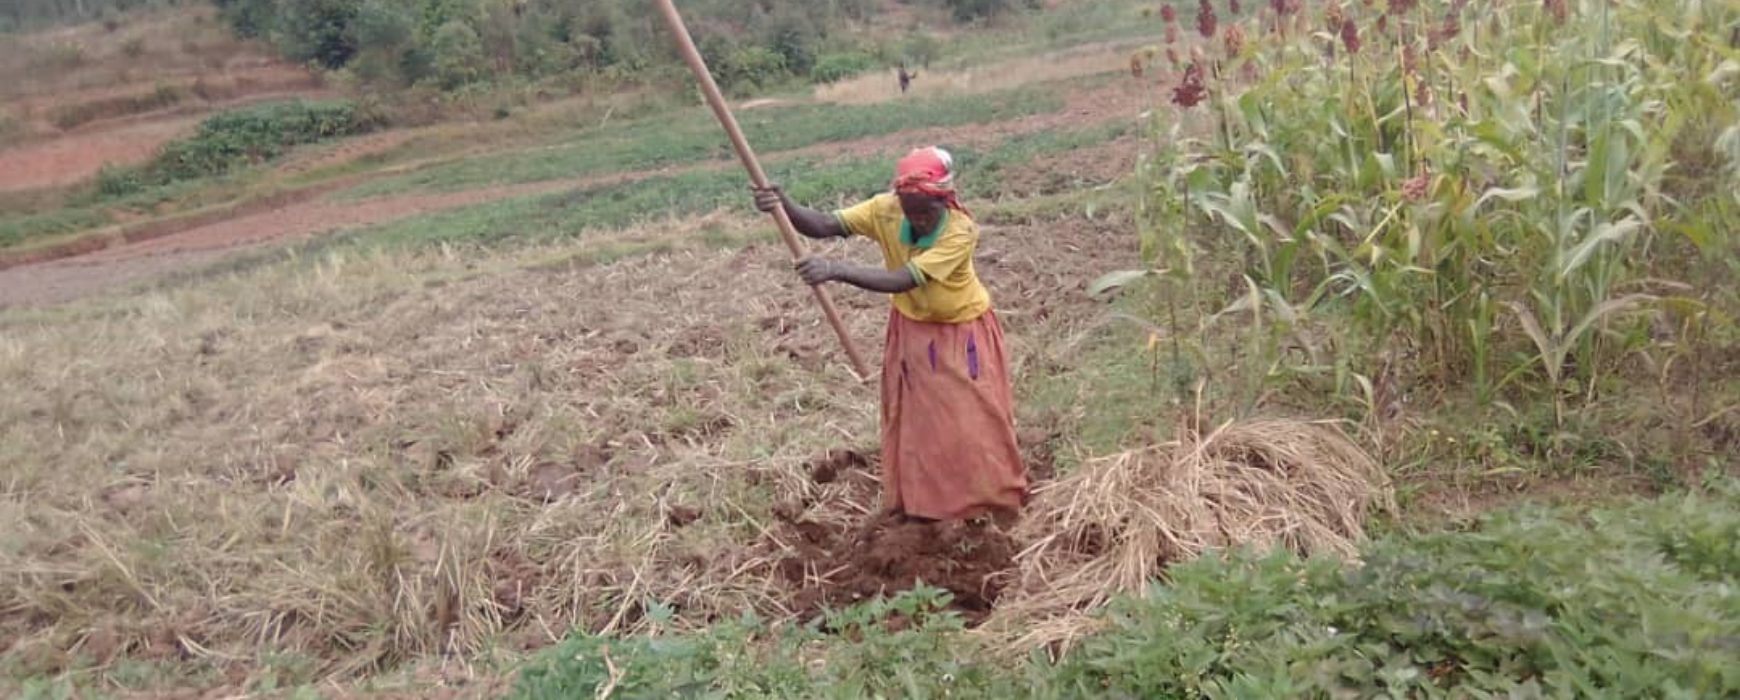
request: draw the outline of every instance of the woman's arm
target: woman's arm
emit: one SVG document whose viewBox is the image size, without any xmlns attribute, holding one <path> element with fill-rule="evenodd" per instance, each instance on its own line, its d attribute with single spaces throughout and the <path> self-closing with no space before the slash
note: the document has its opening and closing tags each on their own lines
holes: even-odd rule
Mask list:
<svg viewBox="0 0 1740 700">
<path fill-rule="evenodd" d="M 919 283 L 908 269 L 889 270 L 852 265 L 837 261 L 819 258 L 807 258 L 797 263 L 797 270 L 806 283 L 816 285 L 832 281 L 842 282 L 867 290 L 891 294 L 898 294 L 918 287 Z"/>
<path fill-rule="evenodd" d="M 783 192 L 779 186 L 775 185 L 766 188 L 753 188 L 756 208 L 765 213 L 772 213 L 775 207 L 783 207 L 798 233 L 813 239 L 842 238 L 846 237 L 850 234 L 833 215 L 795 204 Z"/>
</svg>

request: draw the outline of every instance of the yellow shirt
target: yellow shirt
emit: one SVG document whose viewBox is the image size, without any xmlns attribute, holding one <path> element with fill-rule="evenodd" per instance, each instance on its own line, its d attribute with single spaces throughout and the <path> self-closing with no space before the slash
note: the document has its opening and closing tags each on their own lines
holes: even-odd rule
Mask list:
<svg viewBox="0 0 1740 700">
<path fill-rule="evenodd" d="M 977 319 L 990 309 L 990 296 L 977 276 L 973 263 L 973 256 L 979 237 L 978 227 L 965 213 L 950 209 L 930 235 L 915 235 L 908 225 L 896 194 L 885 193 L 835 213 L 836 218 L 849 233 L 875 240 L 881 248 L 888 270 L 906 269 L 920 286 L 892 296 L 892 303 L 901 314 L 912 320 L 937 323 L 963 323 Z"/>
</svg>

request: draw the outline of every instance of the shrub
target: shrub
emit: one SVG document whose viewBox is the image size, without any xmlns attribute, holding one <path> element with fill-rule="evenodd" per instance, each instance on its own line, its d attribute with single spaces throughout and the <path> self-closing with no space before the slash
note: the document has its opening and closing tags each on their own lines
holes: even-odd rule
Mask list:
<svg viewBox="0 0 1740 700">
<path fill-rule="evenodd" d="M 118 199 L 137 193 L 145 187 L 145 180 L 141 171 L 136 168 L 109 165 L 105 164 L 99 170 L 95 178 L 95 189 L 100 197 L 108 199 Z"/>
<path fill-rule="evenodd" d="M 876 65 L 875 59 L 867 54 L 855 51 L 851 52 L 825 54 L 819 58 L 810 72 L 810 79 L 817 83 L 832 83 L 873 69 Z"/>
<path fill-rule="evenodd" d="M 404 6 L 385 0 L 368 0 L 360 5 L 354 27 L 359 50 L 350 67 L 360 79 L 372 83 L 385 83 L 408 84 L 425 77 L 427 71 L 419 71 L 417 75 L 407 75 L 405 57 L 416 45 L 416 19 Z"/>
<path fill-rule="evenodd" d="M 112 199 L 131 195 L 153 186 L 221 174 L 241 165 L 275 158 L 292 146 L 368 131 L 379 124 L 378 117 L 358 109 L 348 101 L 316 102 L 295 101 L 260 105 L 221 113 L 206 119 L 191 137 L 168 143 L 151 162 L 139 168 L 105 168 L 96 176 L 95 189 L 99 198 Z"/>
<path fill-rule="evenodd" d="M 738 46 L 729 52 L 723 62 L 716 70 L 721 88 L 740 95 L 767 88 L 785 81 L 790 77 L 784 56 L 768 48 L 757 46 Z"/>
<path fill-rule="evenodd" d="M 276 23 L 278 9 L 277 5 L 269 0 L 214 0 L 224 20 L 242 37 L 264 37 L 270 34 Z"/>
<path fill-rule="evenodd" d="M 470 25 L 459 21 L 449 21 L 441 26 L 434 36 L 431 47 L 432 53 L 432 77 L 443 89 L 452 90 L 482 80 L 486 73 L 486 62 L 480 37 Z"/>
<path fill-rule="evenodd" d="M 205 120 L 193 137 L 169 144 L 153 163 L 152 168 L 167 180 L 188 179 L 222 173 L 239 164 L 275 158 L 290 146 L 366 131 L 375 126 L 360 117 L 353 104 L 345 101 L 325 102 L 295 101 L 265 105 L 221 113 Z"/>
<path fill-rule="evenodd" d="M 291 58 L 298 61 L 311 61 L 327 69 L 337 69 L 346 65 L 357 52 L 357 40 L 352 28 L 358 14 L 359 6 L 350 0 L 286 0 L 273 23 L 275 33 Z"/>
<path fill-rule="evenodd" d="M 640 0 L 606 0 L 578 3 L 561 0 L 517 0 L 513 2 L 466 0 L 216 0 L 222 15 L 241 35 L 269 37 L 290 59 L 314 62 L 329 69 L 353 69 L 363 79 L 413 84 L 428 77 L 455 88 L 491 78 L 487 68 L 533 77 L 578 70 L 629 78 L 645 78 L 645 72 L 679 67 L 661 25 L 648 16 L 648 6 Z M 824 3 L 767 3 L 760 0 L 717 0 L 685 9 L 704 46 L 709 36 L 760 49 L 740 57 L 737 83 L 747 89 L 810 74 L 830 30 L 849 18 L 863 18 L 878 6 L 873 0 L 846 0 Z M 708 55 L 714 66 L 723 66 L 731 51 Z M 760 50 L 779 55 L 779 63 L 772 63 Z M 453 23 L 469 27 L 469 35 Z"/>
<path fill-rule="evenodd" d="M 940 41 L 934 36 L 928 33 L 919 32 L 911 35 L 902 41 L 900 51 L 904 58 L 909 64 L 928 68 L 931 62 L 941 51 Z"/>
</svg>

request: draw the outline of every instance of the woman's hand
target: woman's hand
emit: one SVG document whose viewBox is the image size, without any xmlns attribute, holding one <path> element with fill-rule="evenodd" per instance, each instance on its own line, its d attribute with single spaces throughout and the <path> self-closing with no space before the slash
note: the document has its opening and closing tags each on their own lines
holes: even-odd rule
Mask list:
<svg viewBox="0 0 1740 700">
<path fill-rule="evenodd" d="M 887 270 L 853 265 L 845 262 L 818 258 L 806 258 L 795 264 L 799 275 L 807 283 L 813 286 L 829 282 L 840 282 L 871 291 L 889 294 L 898 294 L 917 288 L 920 284 L 906 268 Z"/>
<path fill-rule="evenodd" d="M 773 213 L 777 207 L 785 206 L 785 196 L 781 188 L 776 184 L 770 184 L 767 188 L 751 187 L 754 197 L 754 202 L 758 211 L 765 213 Z"/>
<path fill-rule="evenodd" d="M 793 203 L 778 184 L 770 184 L 766 188 L 751 186 L 755 207 L 762 213 L 772 214 L 782 209 L 798 233 L 811 239 L 845 238 L 849 234 L 836 216 L 798 205 Z"/>
<path fill-rule="evenodd" d="M 801 278 L 808 284 L 813 286 L 838 280 L 841 266 L 833 260 L 812 257 L 803 259 L 796 263 L 796 268 Z"/>
</svg>

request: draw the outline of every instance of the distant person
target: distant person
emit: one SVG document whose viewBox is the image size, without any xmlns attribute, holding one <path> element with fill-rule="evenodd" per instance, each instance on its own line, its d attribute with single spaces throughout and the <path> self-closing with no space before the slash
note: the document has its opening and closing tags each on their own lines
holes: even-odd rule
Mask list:
<svg viewBox="0 0 1740 700">
<path fill-rule="evenodd" d="M 908 91 L 912 80 L 917 77 L 917 72 L 909 73 L 904 64 L 901 64 L 898 69 L 897 76 L 900 90 L 903 95 Z"/>
<path fill-rule="evenodd" d="M 755 205 L 765 213 L 782 206 L 801 234 L 814 239 L 865 237 L 879 245 L 885 262 L 884 268 L 866 267 L 829 259 L 807 258 L 796 264 L 800 277 L 812 286 L 835 281 L 892 296 L 881 375 L 881 475 L 884 511 L 918 519 L 959 520 L 990 514 L 1002 520 L 1014 516 L 1026 500 L 1028 486 L 1015 434 L 1013 393 L 1002 329 L 972 262 L 980 231 L 954 191 L 952 156 L 942 148 L 919 148 L 898 161 L 892 191 L 831 214 L 794 204 L 778 186 L 754 190 Z"/>
</svg>

